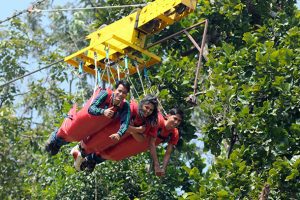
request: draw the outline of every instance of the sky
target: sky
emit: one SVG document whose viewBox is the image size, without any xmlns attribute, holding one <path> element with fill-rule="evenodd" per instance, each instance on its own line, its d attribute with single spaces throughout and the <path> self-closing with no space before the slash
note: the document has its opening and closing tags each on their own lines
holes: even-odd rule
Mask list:
<svg viewBox="0 0 300 200">
<path fill-rule="evenodd" d="M 32 0 L 8 0 L 10 1 L 4 0 L 0 0 L 2 2 L 6 1 L 0 7 L 0 21 L 5 19 L 8 17 L 12 16 L 16 11 L 18 12 L 23 10 L 29 8 L 32 2 L 35 2 Z M 63 5 L 67 2 L 69 2 L 72 0 L 53 0 L 54 5 Z M 297 0 L 297 5 L 299 9 L 300 7 L 300 0 Z"/>
</svg>

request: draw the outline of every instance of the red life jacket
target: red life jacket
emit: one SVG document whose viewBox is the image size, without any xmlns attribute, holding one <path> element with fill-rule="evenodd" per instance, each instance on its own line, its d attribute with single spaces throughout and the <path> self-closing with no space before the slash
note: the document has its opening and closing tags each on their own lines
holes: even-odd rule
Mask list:
<svg viewBox="0 0 300 200">
<path fill-rule="evenodd" d="M 88 113 L 88 110 L 91 104 L 91 103 L 100 92 L 102 88 L 99 88 L 92 97 L 88 100 L 83 108 L 76 113 L 76 105 L 70 110 L 69 114 L 72 115 L 70 118 L 65 119 L 57 134 L 60 137 L 69 142 L 75 141 L 79 141 L 95 133 L 103 128 L 109 124 L 117 115 L 112 118 L 108 118 L 103 115 L 97 116 L 92 115 Z M 108 94 L 106 99 L 99 107 L 104 109 L 108 108 L 112 106 L 113 91 L 106 89 Z M 120 104 L 120 106 L 114 106 L 113 111 L 118 114 L 119 110 L 123 107 L 124 103 L 124 99 Z"/>
</svg>

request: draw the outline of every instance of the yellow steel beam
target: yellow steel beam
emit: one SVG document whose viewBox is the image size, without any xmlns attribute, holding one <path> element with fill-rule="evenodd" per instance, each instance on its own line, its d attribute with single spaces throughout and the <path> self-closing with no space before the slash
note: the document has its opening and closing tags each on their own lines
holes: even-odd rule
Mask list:
<svg viewBox="0 0 300 200">
<path fill-rule="evenodd" d="M 95 75 L 94 70 L 90 68 L 87 66 L 83 66 L 83 70 L 93 75 Z M 77 69 L 79 66 L 79 62 L 78 62 L 74 60 L 68 59 L 70 60 L 66 61 L 68 63 L 76 67 Z"/>
<path fill-rule="evenodd" d="M 107 44 L 109 48 L 109 51 L 111 51 L 111 49 L 115 51 L 116 52 L 118 52 L 124 55 L 125 54 L 126 54 L 124 50 L 118 47 L 111 43 L 107 42 L 105 42 L 106 46 Z"/>
<path fill-rule="evenodd" d="M 169 24 L 173 24 L 174 23 L 174 19 L 171 18 L 162 14 L 157 17 L 162 20 L 166 23 Z"/>
<path fill-rule="evenodd" d="M 87 47 L 83 49 L 70 55 L 70 56 L 65 57 L 64 61 L 67 62 L 69 60 L 73 59 L 82 54 L 83 54 L 91 48 L 89 47 Z"/>
<path fill-rule="evenodd" d="M 90 49 L 90 53 L 92 53 L 96 52 L 97 54 L 97 59 L 100 60 L 102 60 L 100 58 L 102 57 L 103 58 L 107 57 L 106 56 L 106 52 L 103 51 L 99 48 L 94 47 Z M 100 55 L 101 57 L 99 57 Z"/>
<path fill-rule="evenodd" d="M 140 14 L 139 19 L 138 27 L 140 27 L 153 19 L 154 19 L 162 14 L 163 14 L 177 6 L 178 6 L 181 4 L 183 4 L 189 8 L 187 9 L 194 9 L 196 5 L 197 0 L 157 0 L 149 4 L 143 8 Z M 177 21 L 182 18 L 182 17 L 175 20 Z"/>
<path fill-rule="evenodd" d="M 135 60 L 139 63 L 143 63 L 146 62 L 142 59 L 138 57 L 131 54 L 127 54 L 130 59 Z"/>
<path fill-rule="evenodd" d="M 66 61 L 70 59 L 72 59 L 79 56 L 79 55 L 83 54 L 93 48 L 97 48 L 97 45 L 101 45 L 105 40 L 109 40 L 112 36 L 108 37 L 107 37 L 95 42 L 87 47 L 84 47 L 86 48 L 80 50 L 80 51 L 74 53 L 69 56 L 67 56 L 64 60 Z"/>
<path fill-rule="evenodd" d="M 113 38 L 116 39 L 129 46 L 140 52 L 141 52 L 146 55 L 158 61 L 161 61 L 161 58 L 158 56 L 150 52 L 135 45 L 115 35 L 113 35 Z"/>
<path fill-rule="evenodd" d="M 147 68 L 152 66 L 153 65 L 160 63 L 158 62 L 160 61 L 153 59 L 151 59 L 145 63 L 145 65 Z"/>
</svg>

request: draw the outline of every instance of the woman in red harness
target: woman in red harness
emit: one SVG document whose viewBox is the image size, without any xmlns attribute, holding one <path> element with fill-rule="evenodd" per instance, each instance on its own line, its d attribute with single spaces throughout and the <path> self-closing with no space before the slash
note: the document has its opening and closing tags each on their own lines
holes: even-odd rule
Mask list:
<svg viewBox="0 0 300 200">
<path fill-rule="evenodd" d="M 116 132 L 120 138 L 124 134 L 127 129 L 129 124 L 130 108 L 129 103 L 125 99 L 127 94 L 130 90 L 130 84 L 124 80 L 120 80 L 116 85 L 114 92 L 109 89 L 104 90 L 98 89 L 96 92 L 97 97 L 95 99 L 91 98 L 80 111 L 76 113 L 76 106 L 71 109 L 68 114 L 68 118 L 65 119 L 61 127 L 56 131 L 52 133 L 45 147 L 46 151 L 52 155 L 56 155 L 61 147 L 65 144 L 75 141 L 80 141 L 90 136 L 103 128 L 115 120 L 119 120 L 120 124 L 117 129 Z"/>
<path fill-rule="evenodd" d="M 178 142 L 179 138 L 179 133 L 177 128 L 180 124 L 183 118 L 183 112 L 177 108 L 173 108 L 166 117 L 159 113 L 158 118 L 159 119 L 157 132 L 157 136 L 156 141 L 147 135 L 136 132 L 131 132 L 131 136 L 126 138 L 115 145 L 101 152 L 93 153 L 87 156 L 81 167 L 82 169 L 86 168 L 88 171 L 92 171 L 96 164 L 100 163 L 107 159 L 108 160 L 113 160 L 118 161 L 148 150 L 150 145 L 155 141 L 156 146 L 164 142 L 168 142 L 167 149 L 163 161 L 162 169 L 160 169 L 157 158 L 156 151 L 149 149 L 153 159 L 155 172 L 157 176 L 164 176 L 170 157 L 172 151 L 175 146 Z"/>
<path fill-rule="evenodd" d="M 158 117 L 157 119 L 158 111 L 158 103 L 157 98 L 151 95 L 147 95 L 138 105 L 136 101 L 131 101 L 130 105 L 130 109 L 131 113 L 130 120 L 131 121 L 127 132 L 120 142 L 126 139 L 131 133 L 140 134 L 142 133 L 148 137 L 153 139 L 152 145 L 150 147 L 151 150 L 156 153 L 155 150 L 155 139 L 157 131 Z M 75 159 L 74 165 L 77 170 L 80 170 L 80 166 L 83 159 L 81 158 L 94 152 L 99 152 L 104 150 L 116 144 L 116 142 L 112 141 L 110 138 L 118 135 L 114 134 L 117 125 L 112 123 L 104 129 L 90 137 L 85 140 L 81 141 L 79 149 L 76 146 L 71 152 Z M 127 152 L 129 149 L 122 149 L 122 151 Z"/>
</svg>

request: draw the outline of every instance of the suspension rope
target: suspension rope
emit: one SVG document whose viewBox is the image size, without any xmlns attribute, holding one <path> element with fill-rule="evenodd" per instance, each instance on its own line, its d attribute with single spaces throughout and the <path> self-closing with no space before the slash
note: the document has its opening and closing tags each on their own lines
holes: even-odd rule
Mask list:
<svg viewBox="0 0 300 200">
<path fill-rule="evenodd" d="M 139 96 L 139 95 L 133 83 L 129 77 L 130 73 L 128 65 L 128 57 L 126 54 L 124 58 L 125 68 L 126 78 L 133 88 L 133 89 L 135 92 L 137 96 L 138 98 Z M 134 96 L 132 90 L 130 90 L 131 98 L 132 99 L 134 99 Z"/>
<path fill-rule="evenodd" d="M 110 71 L 109 73 L 110 67 L 109 52 L 109 46 L 105 46 L 104 51 L 105 49 L 106 54 L 106 57 L 104 61 L 105 63 L 105 67 L 107 74 L 107 79 L 110 87 L 111 84 L 110 79 Z"/>
<path fill-rule="evenodd" d="M 94 94 L 96 90 L 98 85 L 98 77 L 97 62 L 97 54 L 98 53 L 94 52 L 94 63 L 95 77 L 95 81 L 94 92 Z"/>
<path fill-rule="evenodd" d="M 95 94 L 98 87 L 98 77 L 97 62 L 97 54 L 98 53 L 94 52 L 94 63 L 95 77 L 95 81 L 93 93 L 92 98 L 91 102 L 90 100 L 90 105 L 91 105 L 95 97 Z"/>
<path fill-rule="evenodd" d="M 79 70 L 78 70 L 80 78 L 83 74 L 83 62 L 81 60 L 79 67 Z"/>
<path fill-rule="evenodd" d="M 116 64 L 117 74 L 118 80 L 120 80 L 120 67 L 118 63 Z"/>
<path fill-rule="evenodd" d="M 127 72 L 127 76 L 131 75 L 130 74 L 128 66 L 128 55 L 126 54 L 124 58 L 125 68 L 125 69 Z"/>
<path fill-rule="evenodd" d="M 107 9 L 120 8 L 137 7 L 143 7 L 147 5 L 148 4 L 134 4 L 130 5 L 126 5 L 110 6 L 100 6 L 90 7 L 82 8 L 84 7 L 75 8 L 71 8 L 55 9 L 46 9 L 44 10 L 40 9 L 36 9 L 36 8 L 28 10 L 30 12 L 51 12 L 66 11 L 81 10 L 85 10 L 102 9 Z"/>
<path fill-rule="evenodd" d="M 109 68 L 109 71 L 111 75 L 114 82 L 116 83 L 116 80 L 112 72 L 111 68 Z"/>
<path fill-rule="evenodd" d="M 78 68 L 78 73 L 76 70 L 74 73 L 79 79 L 79 84 L 76 85 L 76 89 L 74 97 L 72 100 L 72 102 L 73 104 L 77 102 L 76 100 L 76 96 L 77 98 L 79 91 L 78 93 L 79 89 L 79 85 L 82 85 L 82 77 L 83 69 L 82 71 L 83 66 L 83 62 L 81 61 Z M 83 97 L 83 91 L 81 93 L 82 95 L 82 99 Z"/>
<path fill-rule="evenodd" d="M 7 82 L 1 85 L 0 84 L 0 88 L 8 85 L 11 83 L 12 83 L 18 80 L 33 74 L 40 71 L 48 68 L 54 65 L 64 61 L 64 59 L 63 59 L 56 61 L 48 65 L 46 65 L 46 66 L 39 69 L 31 72 L 27 74 L 21 76 L 17 78 Z"/>
<path fill-rule="evenodd" d="M 151 82 L 149 78 L 148 73 L 146 66 L 144 68 L 144 76 L 146 80 L 148 88 L 152 89 L 151 88 Z"/>
<path fill-rule="evenodd" d="M 137 72 L 142 86 L 142 89 L 145 96 L 146 94 L 143 83 L 142 78 L 140 73 L 138 64 L 135 62 L 134 61 L 136 68 Z"/>
<path fill-rule="evenodd" d="M 148 75 L 148 72 L 145 65 L 144 70 L 144 76 L 147 82 L 147 86 L 152 94 L 153 93 L 155 92 L 152 90 L 152 85 L 150 79 Z"/>
<path fill-rule="evenodd" d="M 137 96 L 138 98 L 139 96 L 139 95 L 133 83 L 129 77 L 127 77 L 128 82 L 129 81 L 133 88 Z M 133 93 L 132 96 L 134 96 Z"/>
<path fill-rule="evenodd" d="M 105 73 L 105 69 L 103 70 L 102 71 L 101 79 L 103 80 L 104 75 Z"/>
<path fill-rule="evenodd" d="M 130 71 L 129 73 L 128 64 L 128 58 L 127 53 L 124 57 L 125 71 L 125 76 L 127 81 L 130 82 L 129 79 Z M 132 90 L 130 90 L 130 98 L 131 100 L 135 98 L 134 97 Z M 133 88 L 135 86 L 131 84 Z"/>
<path fill-rule="evenodd" d="M 144 70 L 144 75 L 147 82 L 148 87 L 150 88 L 150 92 L 153 93 L 152 87 L 151 86 L 151 82 L 149 77 L 148 74 L 146 67 L 145 65 Z M 158 99 L 160 98 L 157 98 L 159 106 L 160 106 L 162 110 L 164 115 L 165 115 L 166 117 L 167 113 L 164 108 L 160 100 Z"/>
<path fill-rule="evenodd" d="M 83 86 L 83 80 L 82 82 L 83 74 L 83 63 L 81 60 L 79 67 L 79 83 L 82 88 Z M 84 93 L 83 89 L 81 89 L 81 97 L 84 102 L 85 102 Z"/>
<path fill-rule="evenodd" d="M 167 113 L 162 104 L 160 100 L 159 99 L 158 97 L 157 99 L 159 104 L 163 112 L 164 116 L 167 116 Z"/>
<path fill-rule="evenodd" d="M 98 86 L 100 86 L 101 80 L 101 68 L 98 68 L 97 70 L 97 74 L 98 80 L 97 78 L 98 84 Z"/>
</svg>

